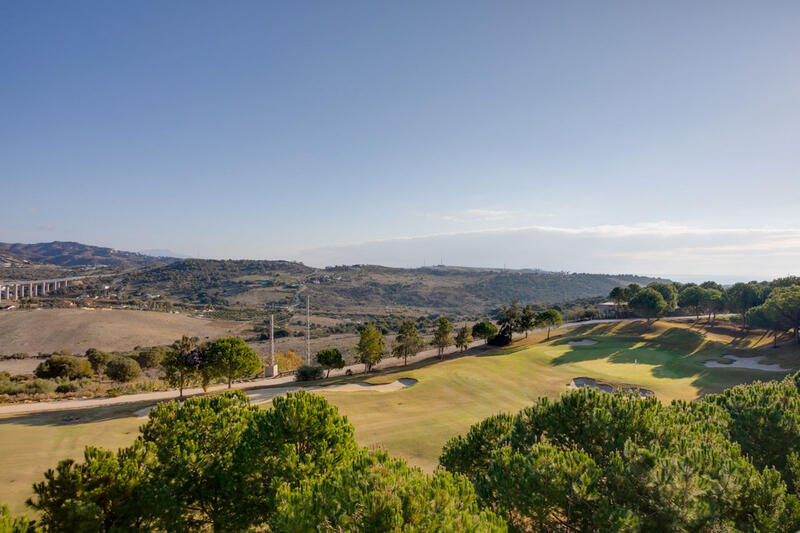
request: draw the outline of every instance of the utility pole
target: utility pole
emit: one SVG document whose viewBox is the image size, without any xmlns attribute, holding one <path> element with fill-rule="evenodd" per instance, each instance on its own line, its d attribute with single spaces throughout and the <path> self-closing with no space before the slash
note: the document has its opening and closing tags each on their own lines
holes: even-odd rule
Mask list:
<svg viewBox="0 0 800 533">
<path fill-rule="evenodd" d="M 275 363 L 274 342 L 274 315 L 270 315 L 270 333 L 269 364 L 265 369 L 264 373 L 265 377 L 278 377 L 278 368 Z"/>
<path fill-rule="evenodd" d="M 307 365 L 311 365 L 310 359 L 311 355 L 310 344 L 310 298 L 311 297 L 307 296 L 307 352 Z"/>
<path fill-rule="evenodd" d="M 274 316 L 272 313 L 270 316 L 270 366 L 274 366 L 275 363 L 274 358 Z"/>
</svg>

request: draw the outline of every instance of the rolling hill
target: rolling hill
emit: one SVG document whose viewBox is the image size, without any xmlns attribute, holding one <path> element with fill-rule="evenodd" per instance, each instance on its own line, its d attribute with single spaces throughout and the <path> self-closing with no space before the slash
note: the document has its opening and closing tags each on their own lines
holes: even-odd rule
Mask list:
<svg viewBox="0 0 800 533">
<path fill-rule="evenodd" d="M 147 255 L 72 242 L 53 241 L 55 242 L 30 244 L 20 243 L 0 243 L 0 251 L 11 254 L 19 258 L 30 262 L 65 267 L 91 266 L 96 267 L 103 266 L 128 268 L 135 267 L 145 267 L 168 263 L 175 259 Z"/>
<path fill-rule="evenodd" d="M 631 283 L 646 284 L 657 279 L 643 276 L 470 268 L 443 266 L 409 269 L 367 265 L 341 266 L 317 269 L 296 262 L 276 261 L 229 260 L 225 261 L 191 259 L 129 273 L 121 281 L 121 291 L 137 296 L 157 294 L 185 302 L 250 306 L 284 306 L 294 304 L 300 296 L 310 296 L 316 307 L 343 314 L 369 314 L 410 311 L 417 313 L 455 312 L 461 314 L 484 313 L 514 299 L 527 303 L 553 303 L 606 295 L 614 287 Z"/>
</svg>

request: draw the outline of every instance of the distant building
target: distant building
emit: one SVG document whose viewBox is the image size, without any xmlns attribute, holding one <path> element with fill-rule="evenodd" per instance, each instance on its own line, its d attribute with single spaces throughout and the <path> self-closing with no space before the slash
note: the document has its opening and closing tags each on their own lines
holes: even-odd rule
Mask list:
<svg viewBox="0 0 800 533">
<path fill-rule="evenodd" d="M 595 307 L 598 312 L 599 313 L 603 314 L 616 311 L 617 310 L 617 306 L 614 302 L 609 301 L 596 304 Z"/>
</svg>

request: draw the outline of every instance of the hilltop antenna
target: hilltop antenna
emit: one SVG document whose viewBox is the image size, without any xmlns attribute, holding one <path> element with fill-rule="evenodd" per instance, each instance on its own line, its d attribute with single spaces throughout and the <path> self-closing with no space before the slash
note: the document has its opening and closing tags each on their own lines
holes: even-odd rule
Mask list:
<svg viewBox="0 0 800 533">
<path fill-rule="evenodd" d="M 311 297 L 307 296 L 307 335 L 307 364 L 310 365 L 310 358 L 311 354 L 310 345 L 310 298 Z"/>
</svg>

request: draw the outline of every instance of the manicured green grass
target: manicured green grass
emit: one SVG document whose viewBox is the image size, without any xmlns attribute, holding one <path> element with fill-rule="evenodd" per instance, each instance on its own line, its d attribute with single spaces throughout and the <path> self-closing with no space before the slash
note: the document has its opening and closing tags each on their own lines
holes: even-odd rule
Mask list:
<svg viewBox="0 0 800 533">
<path fill-rule="evenodd" d="M 659 323 L 647 329 L 641 324 L 616 324 L 575 328 L 545 343 L 539 335 L 500 351 L 475 350 L 475 354 L 376 375 L 366 381 L 383 384 L 404 377 L 417 378 L 417 385 L 394 392 L 323 392 L 354 424 L 358 441 L 365 446 L 380 447 L 426 469 L 434 469 L 444 443 L 481 419 L 498 412 L 515 412 L 542 396 L 559 397 L 573 378 L 582 376 L 652 389 L 661 400 L 691 399 L 741 383 L 779 378 L 784 375 L 753 370 L 704 368 L 703 361 L 729 353 L 766 355 L 766 362 L 779 362 L 789 367 L 800 362 L 800 350 L 789 346 L 772 351 L 767 340 L 737 334 L 734 330 L 698 331 L 685 324 Z M 80 458 L 85 444 L 114 448 L 132 443 L 143 420 L 131 417 L 139 405 L 0 419 L 0 502 L 8 502 L 15 512 L 24 511 L 24 500 L 31 495 L 30 486 L 62 457 Z M 570 346 L 567 341 L 581 338 L 599 341 L 593 346 Z M 361 381 L 360 375 L 346 380 Z M 80 420 L 65 421 L 76 415 Z"/>
<path fill-rule="evenodd" d="M 729 353 L 747 354 L 737 348 L 739 340 L 732 334 L 711 336 L 693 330 L 684 324 L 658 324 L 651 329 L 643 329 L 642 324 L 582 327 L 543 343 L 537 338 L 491 355 L 468 356 L 411 370 L 382 375 L 369 381 L 376 383 L 407 377 L 420 381 L 415 386 L 392 393 L 358 393 L 328 392 L 324 393 L 354 423 L 357 438 L 362 445 L 385 448 L 390 452 L 426 469 L 434 469 L 443 445 L 452 436 L 466 432 L 472 424 L 495 413 L 517 411 L 541 396 L 558 397 L 574 377 L 585 376 L 620 384 L 636 385 L 653 390 L 662 401 L 677 399 L 690 400 L 740 383 L 781 378 L 783 374 L 750 370 L 705 368 L 703 361 Z M 771 357 L 766 362 L 788 362 L 784 352 L 771 353 L 765 349 L 757 352 Z M 590 338 L 599 342 L 591 346 L 569 346 L 568 340 Z M 800 351 L 791 348 L 787 351 L 797 359 Z"/>
<path fill-rule="evenodd" d="M 48 413 L 0 419 L 0 503 L 7 503 L 14 513 L 31 512 L 25 509 L 24 501 L 32 495 L 32 483 L 43 479 L 43 473 L 49 468 L 54 468 L 59 460 L 65 458 L 82 459 L 84 446 L 92 445 L 115 449 L 130 444 L 135 438 L 143 420 L 132 416 L 133 411 L 142 405 L 134 405 L 121 408 L 87 409 L 55 413 Z"/>
</svg>

